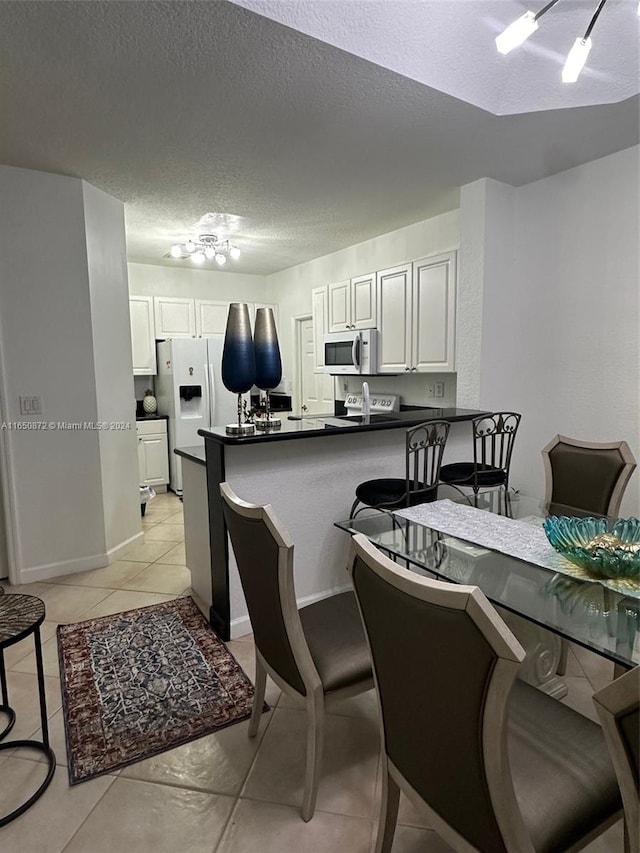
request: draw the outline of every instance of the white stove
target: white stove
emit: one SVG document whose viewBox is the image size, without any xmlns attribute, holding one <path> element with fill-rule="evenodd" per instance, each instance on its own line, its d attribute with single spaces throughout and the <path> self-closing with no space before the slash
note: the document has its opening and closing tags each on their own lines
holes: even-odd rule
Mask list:
<svg viewBox="0 0 640 853">
<path fill-rule="evenodd" d="M 399 399 L 398 395 L 392 395 L 374 393 L 370 395 L 370 414 L 387 414 L 399 411 Z M 347 411 L 347 415 L 357 415 L 362 413 L 362 394 L 357 394 L 349 393 L 345 400 L 345 407 Z"/>
</svg>

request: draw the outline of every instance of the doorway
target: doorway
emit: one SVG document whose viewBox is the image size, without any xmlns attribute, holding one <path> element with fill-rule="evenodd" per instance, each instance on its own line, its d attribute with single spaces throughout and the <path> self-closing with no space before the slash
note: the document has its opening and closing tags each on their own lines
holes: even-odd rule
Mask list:
<svg viewBox="0 0 640 853">
<path fill-rule="evenodd" d="M 297 379 L 297 411 L 308 414 L 333 414 L 334 408 L 334 379 L 330 374 L 316 372 L 315 366 L 313 321 L 311 315 L 299 315 L 294 318 L 295 328 Z"/>
</svg>

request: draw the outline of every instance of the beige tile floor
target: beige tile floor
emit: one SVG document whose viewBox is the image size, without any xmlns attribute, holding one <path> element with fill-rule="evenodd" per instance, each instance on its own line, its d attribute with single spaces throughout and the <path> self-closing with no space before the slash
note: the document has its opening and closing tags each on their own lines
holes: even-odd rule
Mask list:
<svg viewBox="0 0 640 853">
<path fill-rule="evenodd" d="M 304 749 L 304 713 L 270 681 L 266 697 L 272 709 L 264 715 L 258 739 L 249 741 L 245 722 L 103 777 L 70 788 L 68 784 L 55 630 L 57 623 L 77 621 L 163 601 L 189 593 L 190 575 L 184 564 L 182 506 L 175 496 L 167 493 L 150 502 L 143 522 L 145 541 L 109 567 L 18 588 L 5 585 L 7 592 L 23 591 L 43 598 L 48 613 L 42 632 L 51 741 L 59 762 L 53 783 L 42 797 L 27 813 L 0 830 L 0 852 L 9 853 L 165 853 L 371 853 L 374 844 L 380 783 L 376 705 L 373 691 L 335 706 L 328 718 L 325 754 L 316 815 L 307 825 L 300 818 Z M 38 736 L 35 664 L 31 637 L 6 651 L 10 700 L 19 717 L 11 737 Z M 0 813 L 4 813 L 36 787 L 44 766 L 35 754 L 0 752 Z M 570 704 L 592 717 L 591 693 L 612 678 L 611 666 L 580 648 L 571 649 L 567 678 Z M 450 848 L 431 831 L 420 814 L 403 799 L 393 853 L 450 853 Z M 586 849 L 591 853 L 621 853 L 623 846 L 620 823 Z M 250 635 L 227 644 L 242 666 L 253 677 L 253 644 Z"/>
</svg>

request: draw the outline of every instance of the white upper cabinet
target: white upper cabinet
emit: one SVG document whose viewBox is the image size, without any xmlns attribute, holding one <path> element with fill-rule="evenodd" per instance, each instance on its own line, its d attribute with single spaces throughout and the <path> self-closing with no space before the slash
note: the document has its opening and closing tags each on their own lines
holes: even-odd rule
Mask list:
<svg viewBox="0 0 640 853">
<path fill-rule="evenodd" d="M 194 337 L 196 333 L 196 325 L 195 304 L 193 299 L 177 297 L 154 297 L 155 317 L 155 339 L 161 339 L 181 337 Z"/>
<path fill-rule="evenodd" d="M 196 299 L 195 304 L 196 334 L 199 337 L 203 337 L 225 333 L 229 306 L 229 302 Z"/>
<path fill-rule="evenodd" d="M 411 308 L 412 270 L 411 263 L 377 272 L 377 301 L 379 338 L 378 343 L 378 371 L 382 373 L 397 373 L 409 371 L 411 367 Z"/>
<path fill-rule="evenodd" d="M 130 311 L 133 371 L 133 375 L 153 375 L 157 373 L 154 326 L 154 316 L 153 297 L 147 296 L 130 296 Z"/>
<path fill-rule="evenodd" d="M 455 321 L 456 299 L 456 251 L 413 262 L 413 273 L 412 365 L 419 371 L 449 372 L 455 370 Z"/>
<path fill-rule="evenodd" d="M 328 332 L 339 332 L 347 329 L 370 328 L 375 326 L 376 320 L 376 273 L 372 273 L 328 285 Z"/>
<path fill-rule="evenodd" d="M 429 257 L 415 262 L 378 273 L 379 372 L 385 373 L 418 372 L 452 372 L 455 367 L 456 251 Z"/>
<path fill-rule="evenodd" d="M 327 330 L 328 320 L 328 288 L 327 285 L 312 289 L 313 344 L 314 352 L 314 372 L 319 373 L 324 373 L 324 337 Z"/>
</svg>

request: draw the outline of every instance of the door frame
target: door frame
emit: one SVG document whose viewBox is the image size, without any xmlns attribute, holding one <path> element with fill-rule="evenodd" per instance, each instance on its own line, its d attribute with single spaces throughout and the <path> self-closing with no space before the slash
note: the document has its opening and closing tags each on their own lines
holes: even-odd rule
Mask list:
<svg viewBox="0 0 640 853">
<path fill-rule="evenodd" d="M 17 544 L 19 540 L 17 533 L 17 523 L 14 510 L 15 502 L 15 478 L 8 441 L 8 431 L 0 428 L 0 524 L 4 524 L 4 532 L 9 583 L 17 585 L 22 582 L 18 565 L 18 553 Z M 2 341 L 0 337 L 0 423 L 8 423 L 7 399 L 7 386 L 5 374 Z"/>
<path fill-rule="evenodd" d="M 293 389 L 292 410 L 296 413 L 302 414 L 301 410 L 302 400 L 302 332 L 301 334 L 302 323 L 310 320 L 313 321 L 313 315 L 309 312 L 292 315 L 291 319 L 292 329 L 292 337 L 294 344 L 294 374 Z"/>
</svg>

